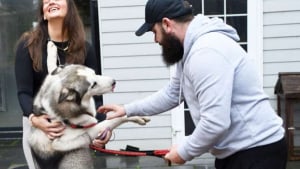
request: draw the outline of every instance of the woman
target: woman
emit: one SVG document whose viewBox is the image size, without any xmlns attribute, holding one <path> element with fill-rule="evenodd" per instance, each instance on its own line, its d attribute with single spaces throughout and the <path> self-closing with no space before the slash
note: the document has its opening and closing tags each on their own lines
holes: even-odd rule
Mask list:
<svg viewBox="0 0 300 169">
<path fill-rule="evenodd" d="M 73 0 L 44 0 L 40 2 L 38 16 L 38 25 L 32 30 L 23 34 L 19 41 L 16 52 L 15 71 L 19 102 L 23 112 L 23 148 L 27 163 L 30 169 L 34 169 L 33 158 L 27 140 L 27 135 L 30 128 L 30 124 L 46 133 L 49 138 L 53 139 L 62 135 L 65 128 L 63 124 L 51 122 L 47 115 L 39 116 L 35 116 L 32 114 L 33 104 L 33 99 L 40 87 L 44 79 L 48 73 L 47 66 L 47 42 L 52 40 L 57 47 L 57 65 L 62 64 L 82 64 L 94 69 L 97 73 L 97 63 L 95 54 L 90 44 L 86 42 L 84 28 L 75 4 Z M 108 140 L 111 134 L 109 133 L 106 138 L 107 139 L 94 141 L 95 145 L 100 146 L 105 144 Z M 95 98 L 97 106 L 101 106 L 101 101 L 99 98 Z M 105 115 L 97 119 L 101 120 L 105 119 Z M 83 151 L 84 152 L 89 153 L 88 149 Z"/>
</svg>

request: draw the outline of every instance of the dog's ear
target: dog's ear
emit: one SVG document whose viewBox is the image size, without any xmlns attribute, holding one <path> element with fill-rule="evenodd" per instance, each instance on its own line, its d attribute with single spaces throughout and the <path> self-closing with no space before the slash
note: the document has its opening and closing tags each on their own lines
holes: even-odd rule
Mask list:
<svg viewBox="0 0 300 169">
<path fill-rule="evenodd" d="M 65 66 L 64 65 L 60 65 L 52 71 L 51 74 L 52 75 L 58 74 Z"/>
<path fill-rule="evenodd" d="M 63 88 L 60 93 L 59 100 L 58 98 L 58 103 L 61 103 L 66 101 L 69 102 L 73 102 L 79 105 L 81 104 L 81 97 L 79 93 L 78 91 L 77 93 L 77 91 L 73 89 Z"/>
</svg>

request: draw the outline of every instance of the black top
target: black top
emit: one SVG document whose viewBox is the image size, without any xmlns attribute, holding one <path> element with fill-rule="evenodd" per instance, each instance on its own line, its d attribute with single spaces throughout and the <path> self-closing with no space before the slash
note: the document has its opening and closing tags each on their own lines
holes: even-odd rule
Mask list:
<svg viewBox="0 0 300 169">
<path fill-rule="evenodd" d="M 33 63 L 31 58 L 27 47 L 24 46 L 26 41 L 22 41 L 17 47 L 16 53 L 15 68 L 15 73 L 17 88 L 18 99 L 23 112 L 23 116 L 28 116 L 32 113 L 33 105 L 33 98 L 37 93 L 45 78 L 48 73 L 47 66 L 47 44 L 44 44 L 43 47 L 42 66 L 44 70 L 37 72 L 33 69 Z M 95 70 L 96 74 L 100 74 L 97 68 L 97 61 L 94 50 L 90 44 L 86 41 L 86 56 L 85 60 L 84 65 L 89 67 Z M 60 64 L 65 64 L 65 57 L 66 55 L 64 50 L 61 49 L 67 46 L 67 42 L 54 42 L 58 47 L 58 53 Z M 100 96 L 95 97 L 96 107 L 102 105 L 102 100 Z M 98 120 L 102 120 L 105 119 L 105 115 L 97 113 Z"/>
</svg>

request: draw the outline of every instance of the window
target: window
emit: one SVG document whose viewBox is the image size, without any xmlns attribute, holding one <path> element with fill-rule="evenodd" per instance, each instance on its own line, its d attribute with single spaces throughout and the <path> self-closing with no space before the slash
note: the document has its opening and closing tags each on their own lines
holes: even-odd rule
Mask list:
<svg viewBox="0 0 300 169">
<path fill-rule="evenodd" d="M 14 73 L 15 47 L 17 41 L 23 32 L 30 29 L 35 18 L 36 9 L 38 0 L 0 0 L 0 26 L 1 24 L 0 33 L 0 93 L 0 128 L 4 127 L 13 126 L 22 126 L 19 104 L 17 100 L 16 86 Z"/>
<path fill-rule="evenodd" d="M 218 17 L 224 20 L 224 22 L 234 27 L 237 31 L 240 37 L 240 41 L 239 43 L 246 51 L 247 49 L 247 15 L 248 17 L 247 10 L 247 0 L 186 0 L 191 3 L 194 9 L 194 14 L 198 14 L 200 13 L 209 17 Z"/>
</svg>

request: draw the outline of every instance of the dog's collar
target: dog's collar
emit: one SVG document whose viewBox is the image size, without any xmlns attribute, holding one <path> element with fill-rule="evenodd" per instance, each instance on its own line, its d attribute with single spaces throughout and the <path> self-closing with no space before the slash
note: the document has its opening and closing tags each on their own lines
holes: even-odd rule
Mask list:
<svg viewBox="0 0 300 169">
<path fill-rule="evenodd" d="M 83 129 L 90 128 L 96 125 L 98 123 L 93 123 L 86 125 L 79 125 L 70 123 L 70 121 L 68 120 L 64 120 L 64 123 L 70 126 L 71 128 L 76 129 Z"/>
</svg>

